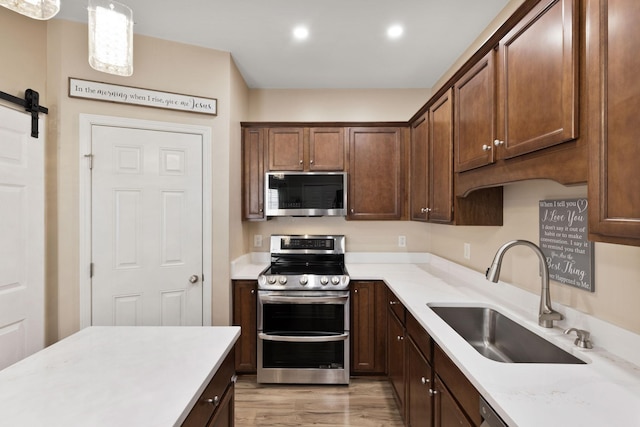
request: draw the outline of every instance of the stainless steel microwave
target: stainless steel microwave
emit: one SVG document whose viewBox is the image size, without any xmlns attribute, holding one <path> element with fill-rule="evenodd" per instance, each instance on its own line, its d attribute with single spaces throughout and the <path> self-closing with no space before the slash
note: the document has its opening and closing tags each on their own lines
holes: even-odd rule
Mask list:
<svg viewBox="0 0 640 427">
<path fill-rule="evenodd" d="M 347 196 L 347 174 L 343 172 L 268 172 L 265 178 L 265 196 L 266 216 L 346 216 Z"/>
</svg>

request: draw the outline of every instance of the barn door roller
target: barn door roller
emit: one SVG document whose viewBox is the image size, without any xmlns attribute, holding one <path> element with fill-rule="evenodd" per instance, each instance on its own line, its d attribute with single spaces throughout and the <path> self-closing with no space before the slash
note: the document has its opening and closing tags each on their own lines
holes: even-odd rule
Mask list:
<svg viewBox="0 0 640 427">
<path fill-rule="evenodd" d="M 40 113 L 48 114 L 48 108 L 39 105 L 39 93 L 31 89 L 27 89 L 25 92 L 25 98 L 23 99 L 14 96 L 0 91 L 0 99 L 22 106 L 26 111 L 31 113 L 32 122 L 31 131 L 31 136 L 34 138 L 38 138 L 39 133 L 38 128 L 38 114 Z"/>
</svg>

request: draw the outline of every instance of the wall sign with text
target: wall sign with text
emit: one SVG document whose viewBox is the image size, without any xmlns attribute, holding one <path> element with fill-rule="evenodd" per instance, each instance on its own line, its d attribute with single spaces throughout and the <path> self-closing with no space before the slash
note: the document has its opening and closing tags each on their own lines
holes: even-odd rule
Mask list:
<svg viewBox="0 0 640 427">
<path fill-rule="evenodd" d="M 194 96 L 119 85 L 104 83 L 73 78 L 69 78 L 69 96 L 72 97 L 127 104 L 137 105 L 190 112 L 213 115 L 217 115 L 217 99 Z"/>
<path fill-rule="evenodd" d="M 593 243 L 587 240 L 587 208 L 588 202 L 586 198 L 575 199 L 543 200 L 539 201 L 539 210 L 540 246 L 546 257 L 549 268 L 550 279 L 569 285 L 592 292 L 594 291 L 593 272 Z"/>
</svg>

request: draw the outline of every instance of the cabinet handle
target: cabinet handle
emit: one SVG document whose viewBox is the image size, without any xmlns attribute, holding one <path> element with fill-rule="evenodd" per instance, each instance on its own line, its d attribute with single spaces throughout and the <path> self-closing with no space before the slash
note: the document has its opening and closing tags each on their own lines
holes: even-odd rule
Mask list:
<svg viewBox="0 0 640 427">
<path fill-rule="evenodd" d="M 402 336 L 397 336 L 397 340 L 400 341 L 401 341 L 405 338 Z"/>
<path fill-rule="evenodd" d="M 354 292 L 357 293 L 358 293 L 358 289 L 355 289 Z"/>
<path fill-rule="evenodd" d="M 494 140 L 494 146 L 499 146 L 504 144 L 504 141 L 502 141 L 498 139 Z"/>
<path fill-rule="evenodd" d="M 482 146 L 482 150 L 485 151 L 490 151 L 492 147 L 489 145 L 485 144 Z"/>
<path fill-rule="evenodd" d="M 303 164 L 303 160 L 299 160 L 299 164 Z"/>
<path fill-rule="evenodd" d="M 427 208 L 421 208 L 420 212 L 423 213 L 427 213 Z"/>
<path fill-rule="evenodd" d="M 212 404 L 212 405 L 217 407 L 219 405 L 220 401 L 219 395 L 218 397 L 216 394 L 212 400 L 211 398 L 205 399 L 205 403 Z"/>
<path fill-rule="evenodd" d="M 310 161 L 310 164 L 313 164 L 314 162 L 314 161 L 312 158 Z"/>
<path fill-rule="evenodd" d="M 255 292 L 255 289 L 253 289 L 249 292 L 252 294 L 255 294 L 256 290 Z"/>
<path fill-rule="evenodd" d="M 353 214 L 355 213 L 355 212 L 353 208 L 349 211 Z"/>
<path fill-rule="evenodd" d="M 433 396 L 438 394 L 438 391 L 433 389 L 429 389 L 429 393 L 432 397 Z"/>
<path fill-rule="evenodd" d="M 426 384 L 430 383 L 430 380 L 424 377 L 421 377 L 421 381 L 422 385 L 426 385 Z"/>
<path fill-rule="evenodd" d="M 236 384 L 238 379 L 238 377 L 235 373 L 231 378 L 231 383 Z"/>
<path fill-rule="evenodd" d="M 397 301 L 389 301 L 389 305 L 397 305 L 400 303 Z"/>
</svg>

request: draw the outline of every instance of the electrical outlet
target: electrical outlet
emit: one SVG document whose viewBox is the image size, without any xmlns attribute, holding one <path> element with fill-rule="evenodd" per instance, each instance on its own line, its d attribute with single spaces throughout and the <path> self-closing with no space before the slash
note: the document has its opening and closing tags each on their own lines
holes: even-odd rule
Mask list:
<svg viewBox="0 0 640 427">
<path fill-rule="evenodd" d="M 402 235 L 401 235 L 399 236 L 398 237 L 398 246 L 401 247 L 406 247 L 406 236 Z"/>
<path fill-rule="evenodd" d="M 253 246 L 256 247 L 262 247 L 262 244 L 263 236 L 258 234 L 259 235 L 254 235 L 254 242 Z"/>
<path fill-rule="evenodd" d="M 470 259 L 470 255 L 471 247 L 470 243 L 464 243 L 464 258 L 466 259 Z"/>
</svg>

